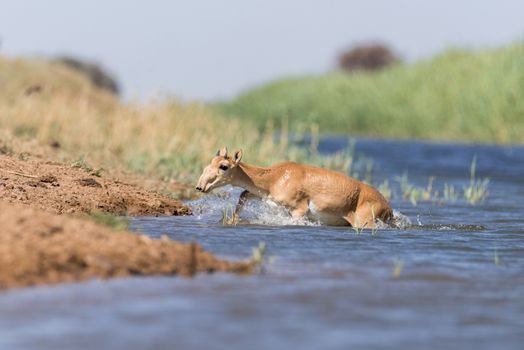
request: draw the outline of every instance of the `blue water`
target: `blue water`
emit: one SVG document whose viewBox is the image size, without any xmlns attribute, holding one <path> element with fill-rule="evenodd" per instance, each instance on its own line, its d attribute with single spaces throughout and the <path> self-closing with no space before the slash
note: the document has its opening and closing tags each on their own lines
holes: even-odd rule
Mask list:
<svg viewBox="0 0 524 350">
<path fill-rule="evenodd" d="M 260 241 L 266 242 L 269 260 L 264 273 L 244 277 L 225 274 L 201 275 L 193 279 L 170 277 L 129 278 L 6 291 L 0 295 L 0 349 L 349 349 L 524 349 L 524 148 L 362 140 L 356 144 L 356 153 L 374 159 L 374 181 L 389 179 L 394 191 L 399 191 L 394 179 L 407 171 L 411 182 L 426 186 L 429 176 L 436 176 L 434 187 L 441 191 L 444 182 L 453 183 L 459 190 L 468 183 L 470 161 L 477 156 L 477 176 L 491 178 L 488 199 L 475 207 L 462 200 L 451 203 L 420 203 L 416 206 L 397 197 L 392 203 L 396 210 L 410 218 L 413 224 L 403 229 L 382 229 L 377 232 L 356 232 L 352 229 L 316 226 L 294 226 L 263 204 L 253 203 L 245 211 L 243 224 L 233 227 L 219 224 L 223 208 L 236 200 L 237 191 L 228 191 L 219 197 L 211 195 L 193 203 L 198 215 L 190 217 L 138 218 L 133 220 L 133 228 L 155 237 L 165 234 L 182 241 L 195 241 L 219 256 L 231 259 L 245 259 Z M 322 152 L 334 152 L 346 146 L 344 138 L 330 138 L 320 144 Z"/>
</svg>

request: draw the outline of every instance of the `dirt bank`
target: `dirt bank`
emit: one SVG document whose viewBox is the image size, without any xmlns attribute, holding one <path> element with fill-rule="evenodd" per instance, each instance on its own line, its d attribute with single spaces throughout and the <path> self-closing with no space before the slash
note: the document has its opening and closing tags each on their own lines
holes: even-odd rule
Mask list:
<svg viewBox="0 0 524 350">
<path fill-rule="evenodd" d="M 78 281 L 97 277 L 102 278 L 136 275 L 190 275 L 200 272 L 228 271 L 241 273 L 250 271 L 249 263 L 231 263 L 223 261 L 204 251 L 196 244 L 184 244 L 166 239 L 153 240 L 146 236 L 123 231 L 114 231 L 85 219 L 47 213 L 36 209 L 10 204 L 0 201 L 0 220 L 2 227 L 0 234 L 0 289 L 52 283 Z"/>
<path fill-rule="evenodd" d="M 92 211 L 100 211 L 120 215 L 186 215 L 191 214 L 190 209 L 179 201 L 167 197 L 118 180 L 112 179 L 89 168 L 81 163 L 74 166 L 54 162 L 35 159 L 23 160 L 22 156 L 0 155 L 0 198 L 6 202 L 21 204 L 58 214 L 67 213 L 88 213 Z"/>
</svg>

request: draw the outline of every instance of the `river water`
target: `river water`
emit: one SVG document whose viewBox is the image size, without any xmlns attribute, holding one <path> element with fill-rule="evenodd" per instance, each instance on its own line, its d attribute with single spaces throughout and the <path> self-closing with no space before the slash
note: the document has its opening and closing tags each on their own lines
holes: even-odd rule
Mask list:
<svg viewBox="0 0 524 350">
<path fill-rule="evenodd" d="M 170 277 L 129 278 L 6 291 L 0 294 L 0 349 L 7 349 L 386 349 L 524 349 L 524 148 L 367 140 L 358 140 L 355 151 L 373 159 L 375 182 L 389 178 L 392 189 L 399 192 L 394 179 L 407 171 L 413 183 L 426 186 L 429 176 L 435 176 L 434 187 L 441 191 L 445 181 L 459 189 L 468 184 L 470 160 L 477 156 L 477 176 L 490 177 L 489 195 L 483 203 L 473 206 L 461 199 L 443 203 L 419 202 L 416 206 L 397 197 L 392 202 L 393 207 L 413 222 L 401 229 L 381 229 L 375 232 L 312 225 L 296 226 L 267 204 L 251 203 L 244 214 L 244 223 L 235 227 L 221 225 L 222 209 L 235 201 L 238 191 L 227 190 L 221 195 L 210 195 L 192 203 L 198 215 L 190 217 L 139 218 L 133 220 L 132 228 L 155 237 L 165 234 L 180 241 L 195 241 L 219 256 L 231 259 L 244 259 L 251 256 L 251 248 L 265 241 L 268 261 L 263 273 L 241 277 L 227 274 L 201 275 L 193 279 Z M 332 137 L 320 143 L 321 152 L 335 152 L 346 146 L 346 139 Z"/>
</svg>

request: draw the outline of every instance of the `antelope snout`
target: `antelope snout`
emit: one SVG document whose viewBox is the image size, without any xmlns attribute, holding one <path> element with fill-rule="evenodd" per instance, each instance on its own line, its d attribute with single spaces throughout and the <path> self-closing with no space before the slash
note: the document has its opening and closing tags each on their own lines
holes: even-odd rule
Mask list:
<svg viewBox="0 0 524 350">
<path fill-rule="evenodd" d="M 203 191 L 202 187 L 198 186 L 197 186 L 194 188 L 198 191 Z"/>
</svg>

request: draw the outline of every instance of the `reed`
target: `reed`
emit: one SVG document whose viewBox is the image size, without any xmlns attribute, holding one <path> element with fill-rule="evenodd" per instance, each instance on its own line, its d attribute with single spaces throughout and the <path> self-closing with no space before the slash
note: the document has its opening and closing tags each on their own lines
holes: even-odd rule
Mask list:
<svg viewBox="0 0 524 350">
<path fill-rule="evenodd" d="M 458 192 L 456 191 L 454 186 L 446 183 L 444 184 L 443 197 L 444 201 L 449 202 L 455 202 L 458 200 L 459 196 Z"/>
<path fill-rule="evenodd" d="M 468 186 L 463 186 L 464 194 L 464 198 L 472 205 L 483 202 L 488 195 L 489 194 L 488 190 L 489 178 L 476 178 L 476 163 L 477 165 L 476 157 L 474 157 L 471 164 L 470 169 L 470 181 Z"/>
<path fill-rule="evenodd" d="M 489 183 L 489 178 L 480 178 L 476 176 L 477 161 L 475 156 L 470 164 L 470 179 L 468 185 L 463 186 L 462 195 L 456 190 L 454 186 L 444 182 L 442 193 L 435 189 L 434 184 L 435 177 L 429 177 L 427 187 L 418 186 L 409 181 L 408 174 L 406 173 L 396 179 L 399 185 L 402 199 L 410 202 L 414 207 L 420 202 L 431 202 L 439 204 L 448 203 L 453 203 L 460 199 L 463 200 L 471 205 L 475 205 L 483 202 L 489 195 L 488 187 Z M 389 187 L 389 183 L 386 179 L 382 184 L 378 186 L 379 191 L 388 199 L 397 199 L 393 192 Z"/>
<path fill-rule="evenodd" d="M 438 192 L 433 190 L 433 183 L 435 179 L 434 177 L 429 177 L 427 187 L 419 187 L 409 182 L 408 175 L 406 171 L 402 176 L 397 178 L 398 183 L 399 181 L 400 189 L 402 194 L 402 198 L 409 201 L 415 207 L 419 201 L 435 201 L 438 197 Z"/>
</svg>

